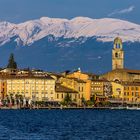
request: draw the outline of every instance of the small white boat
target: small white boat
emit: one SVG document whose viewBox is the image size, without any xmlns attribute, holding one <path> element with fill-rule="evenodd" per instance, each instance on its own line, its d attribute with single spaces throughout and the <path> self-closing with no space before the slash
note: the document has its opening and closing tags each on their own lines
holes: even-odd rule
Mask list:
<svg viewBox="0 0 140 140">
<path fill-rule="evenodd" d="M 125 107 L 120 106 L 118 107 L 111 107 L 112 110 L 122 110 L 127 108 Z"/>
<path fill-rule="evenodd" d="M 140 110 L 140 108 L 138 107 L 128 107 L 127 105 L 127 109 L 130 110 Z"/>
</svg>

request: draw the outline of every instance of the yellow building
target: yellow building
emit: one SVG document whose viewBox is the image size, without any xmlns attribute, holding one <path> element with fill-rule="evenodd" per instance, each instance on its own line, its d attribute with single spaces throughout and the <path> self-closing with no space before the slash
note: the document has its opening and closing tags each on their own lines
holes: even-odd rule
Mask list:
<svg viewBox="0 0 140 140">
<path fill-rule="evenodd" d="M 107 100 L 108 96 L 110 96 L 112 93 L 112 87 L 110 82 L 104 79 L 99 79 L 97 80 L 92 80 L 91 83 L 91 97 L 94 97 L 97 102 L 99 101 L 103 101 Z"/>
<path fill-rule="evenodd" d="M 112 84 L 112 97 L 116 99 L 121 100 L 123 99 L 124 89 L 124 87 L 121 83 L 115 82 L 110 83 Z"/>
<path fill-rule="evenodd" d="M 79 82 L 81 81 L 79 80 L 84 81 L 80 83 L 79 86 L 79 92 L 80 90 L 80 85 L 81 87 L 81 91 L 84 93 L 82 93 L 84 98 L 86 99 L 84 100 L 90 100 L 91 94 L 91 79 L 90 81 L 91 75 L 84 73 L 82 73 L 80 69 L 76 71 L 68 74 L 65 76 L 68 78 L 75 78 L 76 81 L 76 79 L 80 81 Z"/>
<path fill-rule="evenodd" d="M 2 79 L 0 79 L 0 99 L 4 99 L 6 97 L 7 89 L 7 84 L 6 80 Z"/>
<path fill-rule="evenodd" d="M 114 46 L 112 50 L 112 71 L 110 71 L 104 74 L 100 75 L 101 80 L 102 79 L 106 79 L 110 81 L 125 81 L 134 82 L 139 81 L 140 83 L 140 70 L 132 70 L 124 68 L 124 53 L 122 45 L 122 40 L 118 37 L 116 38 L 115 38 L 114 42 Z"/>
<path fill-rule="evenodd" d="M 69 88 L 78 92 L 78 96 L 77 94 L 78 98 L 77 96 L 77 101 L 80 106 L 81 102 L 81 99 L 84 98 L 86 99 L 86 82 L 82 80 L 75 78 L 61 77 L 60 79 L 59 77 L 59 82 L 64 86 Z"/>
<path fill-rule="evenodd" d="M 75 78 L 83 80 L 88 80 L 89 79 L 89 75 L 85 73 L 82 73 L 80 69 L 80 67 L 78 70 L 71 73 L 69 73 L 65 76 L 71 78 Z"/>
<path fill-rule="evenodd" d="M 133 103 L 138 102 L 140 103 L 140 83 L 126 82 L 128 83 L 123 83 L 124 89 L 124 101 L 127 102 Z"/>
<path fill-rule="evenodd" d="M 79 97 L 79 93 L 76 91 L 67 87 L 62 85 L 59 83 L 57 83 L 55 89 L 55 101 L 61 102 L 64 101 L 64 100 L 68 93 L 68 95 L 70 95 L 72 102 L 78 104 Z"/>
<path fill-rule="evenodd" d="M 138 82 L 139 81 L 140 83 L 140 70 L 136 70 L 122 69 L 116 69 L 114 70 L 113 70 L 102 75 L 100 75 L 100 78 L 102 78 L 106 79 L 110 81 L 123 81 Z"/>
<path fill-rule="evenodd" d="M 7 95 L 11 95 L 11 93 L 14 97 L 17 93 L 17 95 L 21 95 L 27 99 L 30 99 L 36 101 L 43 101 L 41 100 L 50 101 L 54 101 L 55 97 L 55 81 L 52 77 L 48 76 L 43 76 L 39 77 L 39 76 L 36 77 L 32 75 L 33 76 L 29 75 L 31 76 L 9 76 L 5 77 L 7 84 L 6 91 L 7 89 Z"/>
<path fill-rule="evenodd" d="M 115 83 L 117 82 L 112 82 L 112 94 L 113 92 L 112 96 L 114 100 L 119 101 L 125 103 L 131 104 L 132 103 L 140 103 L 140 83 L 130 82 L 121 82 Z"/>
</svg>

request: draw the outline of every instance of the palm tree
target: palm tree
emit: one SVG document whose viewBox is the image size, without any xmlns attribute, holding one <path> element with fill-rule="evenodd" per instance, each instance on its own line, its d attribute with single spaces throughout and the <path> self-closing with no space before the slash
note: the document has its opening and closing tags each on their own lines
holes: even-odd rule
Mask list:
<svg viewBox="0 0 140 140">
<path fill-rule="evenodd" d="M 20 107 L 20 109 L 22 105 L 23 107 L 23 96 L 22 95 L 18 95 L 18 98 Z"/>
<path fill-rule="evenodd" d="M 9 96 L 11 106 L 12 105 L 14 105 L 14 98 L 12 92 Z"/>
<path fill-rule="evenodd" d="M 15 97 L 17 107 L 17 109 L 20 103 L 19 96 L 19 94 L 16 94 Z"/>
</svg>

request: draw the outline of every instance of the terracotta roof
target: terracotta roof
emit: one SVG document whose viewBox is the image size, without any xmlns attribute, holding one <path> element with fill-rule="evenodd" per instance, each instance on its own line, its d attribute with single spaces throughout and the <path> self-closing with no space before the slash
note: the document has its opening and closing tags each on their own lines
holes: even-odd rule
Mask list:
<svg viewBox="0 0 140 140">
<path fill-rule="evenodd" d="M 123 68 L 125 69 L 115 69 L 103 74 L 102 75 L 113 72 L 124 72 L 132 74 L 140 74 L 140 70 L 135 70 L 129 69 Z"/>
<path fill-rule="evenodd" d="M 58 78 L 64 77 L 64 75 L 56 73 L 50 73 L 50 75 L 55 76 Z"/>
<path fill-rule="evenodd" d="M 140 82 L 115 82 L 124 86 L 140 86 Z"/>
<path fill-rule="evenodd" d="M 76 81 L 80 83 L 86 83 L 86 81 L 76 78 L 70 77 L 62 77 L 64 78 Z"/>
<path fill-rule="evenodd" d="M 77 78 L 70 78 L 73 79 L 78 82 L 81 83 L 87 83 L 85 81 Z"/>
<path fill-rule="evenodd" d="M 55 88 L 56 92 L 60 92 L 69 93 L 78 93 L 78 92 L 74 90 L 60 84 L 56 83 L 56 87 Z"/>
<path fill-rule="evenodd" d="M 140 83 L 134 82 L 122 82 L 121 84 L 125 86 L 140 86 Z"/>
<path fill-rule="evenodd" d="M 117 70 L 129 73 L 133 73 L 140 74 L 140 70 L 136 70 L 128 69 L 119 69 Z"/>
<path fill-rule="evenodd" d="M 96 79 L 98 80 L 94 79 L 96 80 L 92 80 L 92 82 L 110 82 L 108 80 L 104 79 Z"/>
<path fill-rule="evenodd" d="M 26 75 L 14 75 L 4 74 L 0 74 L 0 79 L 30 79 L 28 78 L 35 79 L 44 79 L 55 80 L 49 75 L 36 76 L 32 74 Z"/>
</svg>

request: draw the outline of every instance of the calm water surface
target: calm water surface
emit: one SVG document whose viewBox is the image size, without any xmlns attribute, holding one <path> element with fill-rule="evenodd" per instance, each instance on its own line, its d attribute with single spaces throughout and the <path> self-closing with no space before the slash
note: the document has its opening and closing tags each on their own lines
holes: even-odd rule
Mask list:
<svg viewBox="0 0 140 140">
<path fill-rule="evenodd" d="M 140 140 L 140 111 L 114 110 L 0 110 L 0 140 L 8 139 L 15 140 L 21 140 L 19 139 L 28 140 L 126 140 Z"/>
</svg>

